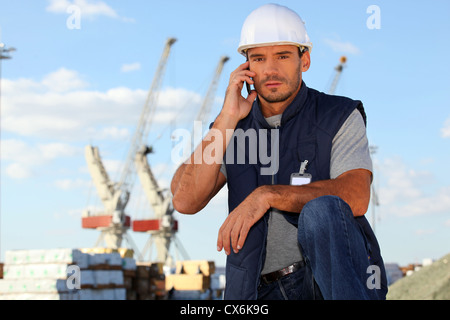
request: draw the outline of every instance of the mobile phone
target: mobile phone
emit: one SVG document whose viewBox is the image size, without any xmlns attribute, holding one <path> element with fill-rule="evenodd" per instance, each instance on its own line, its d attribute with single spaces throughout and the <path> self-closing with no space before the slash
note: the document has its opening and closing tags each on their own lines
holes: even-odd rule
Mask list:
<svg viewBox="0 0 450 320">
<path fill-rule="evenodd" d="M 247 82 L 245 82 L 247 93 L 250 94 L 252 89 L 251 88 L 250 84 Z"/>
<path fill-rule="evenodd" d="M 248 94 L 250 94 L 252 90 L 251 85 L 247 82 L 245 80 L 246 89 Z M 248 62 L 248 56 L 246 61 Z M 249 67 L 246 69 L 249 70 Z"/>
</svg>

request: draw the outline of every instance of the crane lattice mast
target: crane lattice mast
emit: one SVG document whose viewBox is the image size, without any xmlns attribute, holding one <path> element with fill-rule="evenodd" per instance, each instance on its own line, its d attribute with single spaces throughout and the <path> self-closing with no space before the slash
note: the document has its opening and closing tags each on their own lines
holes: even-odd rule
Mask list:
<svg viewBox="0 0 450 320">
<path fill-rule="evenodd" d="M 206 120 L 206 118 L 210 113 L 211 107 L 213 103 L 214 96 L 217 89 L 218 84 L 220 75 L 221 75 L 224 65 L 229 59 L 230 58 L 226 56 L 222 56 L 224 57 L 221 57 L 216 69 L 214 76 L 206 95 L 197 116 L 196 121 L 200 121 L 202 122 Z"/>
<path fill-rule="evenodd" d="M 172 45 L 176 42 L 176 38 L 169 38 L 167 41 L 151 86 L 148 92 L 147 98 L 135 133 L 128 154 L 121 177 L 119 184 L 119 188 L 124 188 L 127 190 L 131 190 L 134 181 L 133 177 L 134 169 L 133 161 L 137 152 L 143 145 L 143 140 L 148 134 L 156 107 L 156 103 L 159 95 L 159 89 L 161 85 L 167 62 Z"/>
<path fill-rule="evenodd" d="M 336 73 L 333 80 L 328 93 L 330 94 L 334 94 L 339 80 L 346 62 L 347 58 L 344 56 L 343 55 L 340 59 L 340 62 L 335 68 Z"/>
<path fill-rule="evenodd" d="M 129 151 L 128 156 L 124 165 L 119 183 L 113 183 L 110 179 L 104 167 L 97 147 L 88 145 L 85 149 L 85 155 L 89 170 L 92 178 L 105 209 L 102 213 L 93 215 L 87 210 L 83 211 L 82 224 L 83 228 L 97 229 L 101 231 L 100 237 L 97 241 L 96 246 L 100 245 L 104 240 L 106 247 L 116 249 L 120 247 L 123 239 L 125 239 L 130 243 L 139 257 L 139 252 L 129 236 L 128 238 L 127 231 L 131 225 L 131 220 L 129 216 L 125 214 L 125 208 L 128 202 L 134 179 L 133 175 L 135 171 L 133 161 L 135 155 L 141 146 L 143 140 L 148 133 L 155 109 L 159 91 L 171 47 L 175 43 L 176 39 L 170 37 L 167 41 L 151 86 L 135 133 Z"/>
<path fill-rule="evenodd" d="M 172 196 L 170 193 L 166 193 L 159 187 L 158 183 L 153 174 L 150 166 L 148 162 L 147 155 L 153 152 L 152 147 L 146 146 L 141 146 L 135 157 L 135 163 L 138 175 L 141 183 L 155 214 L 155 219 L 133 220 L 133 231 L 140 232 L 145 232 L 149 234 L 149 238 L 142 251 L 142 256 L 145 258 L 148 252 L 151 257 L 151 250 L 154 243 L 156 245 L 157 253 L 157 261 L 162 262 L 169 266 L 173 266 L 173 259 L 169 253 L 171 243 L 174 242 L 179 252 L 187 259 L 188 255 L 181 244 L 177 239 L 176 234 L 178 230 L 178 223 L 173 217 Z M 209 115 L 214 98 L 220 76 L 222 72 L 225 62 L 230 59 L 227 57 L 221 57 L 213 78 L 198 114 L 196 121 L 204 121 Z"/>
</svg>

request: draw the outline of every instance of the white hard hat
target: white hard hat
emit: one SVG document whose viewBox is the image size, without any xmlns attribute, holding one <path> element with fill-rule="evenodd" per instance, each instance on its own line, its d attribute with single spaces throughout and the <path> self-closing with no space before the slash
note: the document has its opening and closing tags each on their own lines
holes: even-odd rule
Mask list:
<svg viewBox="0 0 450 320">
<path fill-rule="evenodd" d="M 251 12 L 244 22 L 241 32 L 241 37 L 238 49 L 239 53 L 246 55 L 246 51 L 250 48 L 265 46 L 282 45 L 296 45 L 300 47 L 307 47 L 310 52 L 312 48 L 312 44 L 306 31 L 304 23 L 298 14 L 287 7 L 275 4 L 266 4 Z"/>
</svg>

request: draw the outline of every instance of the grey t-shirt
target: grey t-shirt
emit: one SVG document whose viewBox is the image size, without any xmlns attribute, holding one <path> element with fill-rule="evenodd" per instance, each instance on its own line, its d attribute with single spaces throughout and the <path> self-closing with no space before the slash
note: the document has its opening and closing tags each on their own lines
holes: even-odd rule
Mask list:
<svg viewBox="0 0 450 320">
<path fill-rule="evenodd" d="M 359 111 L 355 109 L 344 123 L 334 138 L 332 144 L 330 170 L 330 178 L 335 179 L 343 173 L 350 170 L 357 169 L 366 169 L 372 172 L 372 164 L 366 131 L 363 119 Z M 288 222 L 284 217 L 276 208 L 272 208 L 270 212 L 268 230 L 266 252 L 266 257 L 263 269 L 261 273 L 264 274 L 279 270 L 303 259 L 297 239 L 297 228 Z M 272 117 L 266 118 L 267 122 L 274 128 L 280 125 L 281 115 L 277 115 Z M 226 177 L 226 166 L 222 164 L 221 171 Z"/>
</svg>

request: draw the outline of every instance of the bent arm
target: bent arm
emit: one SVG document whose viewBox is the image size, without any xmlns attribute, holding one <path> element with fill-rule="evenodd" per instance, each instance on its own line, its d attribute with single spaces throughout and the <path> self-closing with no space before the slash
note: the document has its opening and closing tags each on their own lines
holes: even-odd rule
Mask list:
<svg viewBox="0 0 450 320">
<path fill-rule="evenodd" d="M 372 173 L 365 169 L 356 169 L 345 172 L 335 179 L 318 181 L 305 185 L 300 186 L 282 185 L 267 185 L 261 186 L 256 189 L 236 208 L 229 214 L 219 231 L 217 246 L 219 252 L 223 248 L 228 256 L 232 248 L 237 253 L 243 246 L 250 229 L 258 220 L 262 218 L 269 208 L 276 208 L 282 211 L 287 211 L 296 213 L 300 213 L 306 203 L 321 196 L 330 195 L 338 196 L 348 204 L 352 210 L 354 216 L 361 216 L 366 213 L 370 199 L 370 188 L 372 177 Z"/>
<path fill-rule="evenodd" d="M 242 97 L 241 92 L 244 82 L 253 83 L 251 77 L 256 74 L 248 70 L 248 61 L 232 72 L 227 90 L 223 107 L 209 132 L 188 160 L 179 167 L 174 176 L 171 183 L 171 189 L 173 196 L 172 202 L 174 207 L 179 213 L 192 214 L 196 213 L 206 206 L 208 203 L 223 186 L 226 182 L 226 178 L 220 171 L 223 156 L 238 122 L 240 120 L 247 116 L 251 109 L 252 104 L 256 97 L 256 92 L 254 91 L 249 94 L 247 98 Z M 214 151 L 210 155 L 210 149 Z"/>
<path fill-rule="evenodd" d="M 193 153 L 189 159 L 178 168 L 173 177 L 171 183 L 171 189 L 173 196 L 172 202 L 174 207 L 178 212 L 186 214 L 192 214 L 196 213 L 205 207 L 208 203 L 223 186 L 226 182 L 226 178 L 220 171 L 222 156 L 227 144 L 227 138 L 225 133 L 225 129 L 219 130 L 217 129 L 227 126 L 218 118 L 213 127 Z M 215 151 L 213 159 L 205 159 L 205 148 L 210 148 Z M 213 132 L 217 132 L 213 138 Z"/>
<path fill-rule="evenodd" d="M 370 188 L 372 177 L 371 172 L 365 169 L 356 169 L 345 172 L 335 179 L 318 181 L 302 186 L 276 185 L 271 185 L 261 186 L 264 196 L 271 207 L 284 211 L 295 212 L 300 213 L 304 205 L 311 200 L 326 195 L 332 195 L 337 196 L 349 204 L 354 216 L 361 216 L 366 213 L 370 199 Z"/>
<path fill-rule="evenodd" d="M 220 165 L 218 165 L 219 169 L 214 168 L 217 166 L 211 166 L 205 169 L 198 165 L 193 165 L 184 163 L 179 167 L 174 176 L 171 183 L 171 188 L 173 196 L 172 202 L 175 209 L 179 212 L 185 214 L 195 214 L 206 206 L 209 202 L 220 190 L 226 182 L 225 176 L 219 172 Z"/>
<path fill-rule="evenodd" d="M 330 168 L 330 175 L 331 179 L 313 182 L 307 185 L 298 186 L 282 185 L 267 185 L 258 187 L 229 215 L 220 229 L 218 239 L 218 251 L 224 248 L 226 253 L 230 253 L 230 238 L 233 250 L 238 251 L 243 245 L 249 230 L 266 212 L 271 207 L 284 211 L 300 213 L 306 203 L 321 196 L 330 195 L 337 196 L 349 204 L 354 216 L 361 216 L 366 213 L 370 199 L 370 187 L 372 179 L 372 164 L 369 153 L 368 143 L 365 130 L 365 125 L 359 111 L 355 110 L 348 118 L 333 140 Z"/>
</svg>

